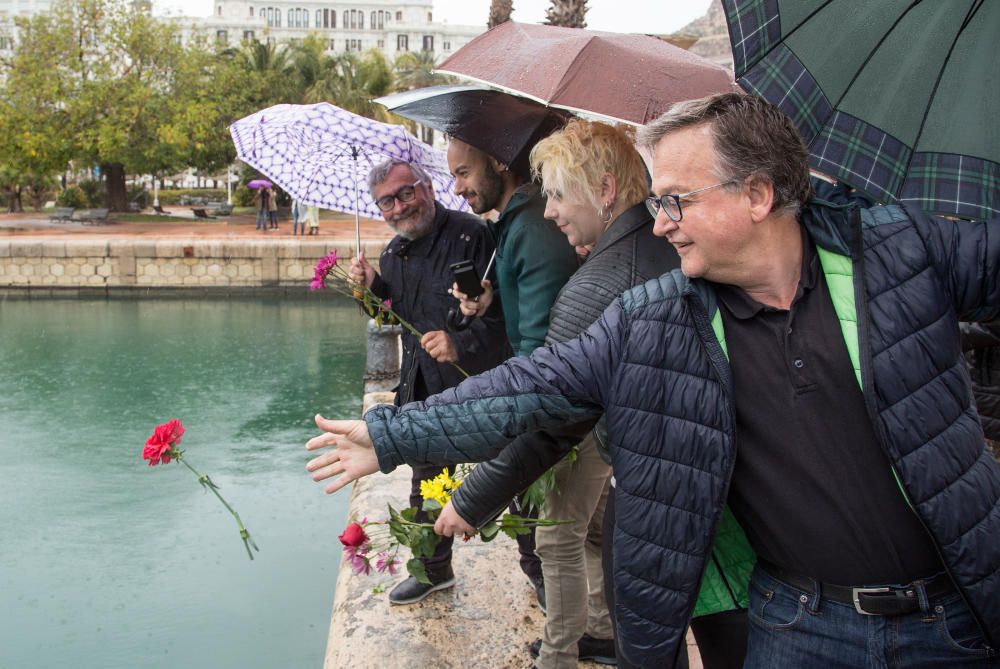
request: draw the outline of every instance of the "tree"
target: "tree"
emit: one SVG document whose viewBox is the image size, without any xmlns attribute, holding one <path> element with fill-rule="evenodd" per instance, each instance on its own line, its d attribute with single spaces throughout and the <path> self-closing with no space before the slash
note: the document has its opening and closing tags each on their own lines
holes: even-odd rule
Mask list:
<svg viewBox="0 0 1000 669">
<path fill-rule="evenodd" d="M 575 28 L 586 28 L 586 23 L 585 16 L 588 9 L 586 0 L 552 0 L 551 6 L 546 12 L 546 23 L 550 25 Z"/>
<path fill-rule="evenodd" d="M 393 68 L 395 72 L 395 90 L 399 91 L 417 89 L 446 83 L 450 78 L 433 73 L 437 63 L 435 55 L 427 50 L 418 52 L 404 52 L 396 57 Z"/>
<path fill-rule="evenodd" d="M 510 20 L 513 9 L 513 5 L 512 0 L 491 0 L 488 22 L 488 28 L 492 29 L 498 25 Z"/>
</svg>

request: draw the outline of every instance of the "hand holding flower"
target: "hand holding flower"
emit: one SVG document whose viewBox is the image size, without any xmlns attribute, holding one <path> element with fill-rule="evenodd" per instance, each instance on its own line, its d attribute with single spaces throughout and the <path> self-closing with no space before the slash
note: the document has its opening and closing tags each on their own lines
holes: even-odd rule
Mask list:
<svg viewBox="0 0 1000 669">
<path fill-rule="evenodd" d="M 328 420 L 317 414 L 315 418 L 316 424 L 324 433 L 308 441 L 305 448 L 310 451 L 333 447 L 307 463 L 307 470 L 313 473 L 313 481 L 321 481 L 340 475 L 337 479 L 325 487 L 327 494 L 336 492 L 348 484 L 365 476 L 379 471 L 379 466 L 368 431 L 367 424 L 362 420 Z"/>
<path fill-rule="evenodd" d="M 471 525 L 462 518 L 455 509 L 450 499 L 441 511 L 437 520 L 434 525 L 434 532 L 439 535 L 447 537 L 462 536 L 473 536 L 476 532 L 476 528 Z"/>
</svg>

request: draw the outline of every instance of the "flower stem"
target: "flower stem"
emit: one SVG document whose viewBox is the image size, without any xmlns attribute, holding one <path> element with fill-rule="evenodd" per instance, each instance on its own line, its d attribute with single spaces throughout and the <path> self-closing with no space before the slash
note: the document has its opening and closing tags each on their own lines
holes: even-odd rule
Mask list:
<svg viewBox="0 0 1000 669">
<path fill-rule="evenodd" d="M 259 552 L 259 549 L 253 540 L 248 531 L 242 522 L 239 515 L 235 510 L 222 496 L 218 491 L 218 486 L 210 479 L 208 475 L 204 475 L 199 472 L 192 466 L 178 453 L 175 457 L 195 474 L 199 482 L 206 488 L 212 491 L 219 500 L 233 516 L 239 526 L 240 534 L 250 559 L 254 559 L 251 549 L 251 547 Z"/>
</svg>

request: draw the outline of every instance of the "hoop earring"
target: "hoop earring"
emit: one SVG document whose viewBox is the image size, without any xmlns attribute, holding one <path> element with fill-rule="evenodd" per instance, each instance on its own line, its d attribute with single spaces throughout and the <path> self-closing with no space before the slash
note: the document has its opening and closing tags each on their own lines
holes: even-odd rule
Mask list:
<svg viewBox="0 0 1000 669">
<path fill-rule="evenodd" d="M 606 225 L 610 223 L 612 219 L 612 214 L 613 202 L 608 201 L 598 210 L 598 214 L 601 222 Z"/>
</svg>

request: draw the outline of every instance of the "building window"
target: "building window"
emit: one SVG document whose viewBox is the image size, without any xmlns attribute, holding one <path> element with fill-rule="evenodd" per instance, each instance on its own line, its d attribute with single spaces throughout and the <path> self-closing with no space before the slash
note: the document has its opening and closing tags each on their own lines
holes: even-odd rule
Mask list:
<svg viewBox="0 0 1000 669">
<path fill-rule="evenodd" d="M 295 10 L 289 9 L 287 12 L 287 23 L 289 28 L 294 27 L 295 23 L 294 24 L 295 16 Z"/>
<path fill-rule="evenodd" d="M 450 51 L 451 47 L 450 42 L 444 41 L 442 44 L 444 52 L 445 51 Z"/>
<path fill-rule="evenodd" d="M 374 30 L 377 26 L 377 14 L 374 10 L 370 14 L 370 29 Z"/>
<path fill-rule="evenodd" d="M 408 35 L 402 34 L 397 36 L 397 51 L 408 51 Z"/>
<path fill-rule="evenodd" d="M 218 6 L 217 7 L 217 16 L 222 16 L 222 6 L 220 5 Z"/>
<path fill-rule="evenodd" d="M 225 45 L 228 43 L 228 38 L 226 30 L 216 30 L 216 40 L 218 44 Z"/>
<path fill-rule="evenodd" d="M 432 16 L 432 12 L 429 11 L 427 14 L 427 21 L 428 23 L 432 23 L 433 21 Z"/>
<path fill-rule="evenodd" d="M 378 29 L 380 30 L 384 29 L 384 25 L 387 18 L 388 13 L 383 11 L 378 11 Z"/>
<path fill-rule="evenodd" d="M 335 43 L 333 39 L 329 39 L 328 42 L 328 47 L 327 47 L 329 51 L 334 51 L 335 47 L 334 45 Z"/>
<path fill-rule="evenodd" d="M 330 10 L 330 28 L 337 28 L 337 14 L 335 10 Z"/>
<path fill-rule="evenodd" d="M 384 49 L 385 47 L 385 40 L 381 39 L 377 41 L 377 45 L 379 49 Z"/>
<path fill-rule="evenodd" d="M 347 30 L 349 27 L 349 14 L 348 10 L 343 10 L 342 15 L 342 29 Z"/>
<path fill-rule="evenodd" d="M 423 38 L 422 46 L 422 50 L 426 52 L 433 52 L 434 48 L 434 37 L 425 35 Z"/>
<path fill-rule="evenodd" d="M 254 41 L 255 37 L 253 30 L 243 30 L 243 40 L 250 42 Z"/>
<path fill-rule="evenodd" d="M 253 6 L 249 6 L 249 16 L 252 17 L 254 16 L 254 10 Z"/>
<path fill-rule="evenodd" d="M 358 13 L 358 19 L 359 29 L 364 29 L 364 18 L 365 16 L 363 10 L 359 10 Z"/>
<path fill-rule="evenodd" d="M 273 8 L 268 7 L 266 10 L 266 22 L 269 27 L 273 25 Z"/>
<path fill-rule="evenodd" d="M 315 12 L 315 28 L 319 28 L 323 26 L 322 17 L 322 10 L 317 9 Z"/>
<path fill-rule="evenodd" d="M 402 11 L 396 11 L 395 20 L 398 22 L 402 21 Z"/>
<path fill-rule="evenodd" d="M 275 15 L 275 26 L 277 27 L 281 27 L 282 23 L 281 22 L 281 12 L 279 8 L 275 8 L 274 17 Z"/>
</svg>

